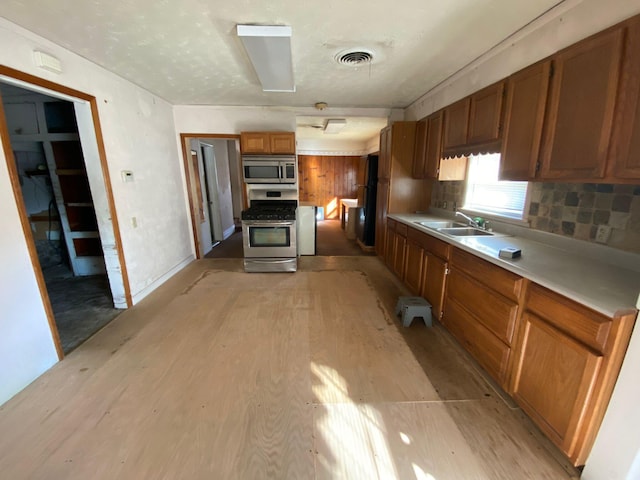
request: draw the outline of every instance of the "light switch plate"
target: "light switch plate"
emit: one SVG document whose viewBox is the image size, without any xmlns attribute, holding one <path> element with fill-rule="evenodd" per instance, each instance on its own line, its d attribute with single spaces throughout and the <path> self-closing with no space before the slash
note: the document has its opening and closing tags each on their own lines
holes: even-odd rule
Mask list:
<svg viewBox="0 0 640 480">
<path fill-rule="evenodd" d="M 134 180 L 134 175 L 132 171 L 128 170 L 122 170 L 121 173 L 121 175 L 123 182 L 127 183 L 128 182 L 133 182 Z"/>
</svg>

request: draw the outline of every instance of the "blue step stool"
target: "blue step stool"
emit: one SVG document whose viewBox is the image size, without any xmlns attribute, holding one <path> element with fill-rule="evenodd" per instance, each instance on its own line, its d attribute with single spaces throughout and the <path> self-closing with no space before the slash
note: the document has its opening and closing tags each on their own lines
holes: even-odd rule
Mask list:
<svg viewBox="0 0 640 480">
<path fill-rule="evenodd" d="M 396 316 L 402 313 L 402 322 L 404 327 L 409 327 L 415 317 L 422 317 L 427 327 L 432 327 L 431 304 L 421 297 L 400 296 L 397 301 L 395 312 Z"/>
</svg>

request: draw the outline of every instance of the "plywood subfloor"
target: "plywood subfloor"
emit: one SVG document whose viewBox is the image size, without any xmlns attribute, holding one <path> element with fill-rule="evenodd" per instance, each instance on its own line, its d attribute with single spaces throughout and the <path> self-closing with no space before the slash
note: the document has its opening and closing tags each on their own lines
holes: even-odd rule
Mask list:
<svg viewBox="0 0 640 480">
<path fill-rule="evenodd" d="M 0 468 L 3 478 L 24 478 L 285 479 L 339 478 L 354 479 L 563 479 L 575 475 L 519 411 L 505 404 L 451 338 L 438 324 L 430 330 L 418 321 L 405 330 L 390 313 L 403 288 L 376 257 L 304 257 L 296 274 L 245 274 L 240 259 L 205 259 L 192 264 L 135 307 L 129 309 L 0 409 Z"/>
</svg>

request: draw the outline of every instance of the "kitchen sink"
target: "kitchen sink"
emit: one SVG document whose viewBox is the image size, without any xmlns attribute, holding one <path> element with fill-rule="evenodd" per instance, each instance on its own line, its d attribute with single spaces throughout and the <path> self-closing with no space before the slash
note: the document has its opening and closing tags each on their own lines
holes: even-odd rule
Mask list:
<svg viewBox="0 0 640 480">
<path fill-rule="evenodd" d="M 454 228 L 437 228 L 437 232 L 438 231 L 444 234 L 458 237 L 459 236 L 493 236 L 494 234 L 485 230 L 480 229 L 472 227 L 456 227 Z"/>
<path fill-rule="evenodd" d="M 420 221 L 414 223 L 428 228 L 437 229 L 447 228 L 466 227 L 467 225 L 463 223 L 451 221 Z"/>
</svg>

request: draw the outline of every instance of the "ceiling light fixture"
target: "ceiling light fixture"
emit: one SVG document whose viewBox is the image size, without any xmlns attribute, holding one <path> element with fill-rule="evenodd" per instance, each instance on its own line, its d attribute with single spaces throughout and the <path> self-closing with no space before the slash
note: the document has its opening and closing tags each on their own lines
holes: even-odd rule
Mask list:
<svg viewBox="0 0 640 480">
<path fill-rule="evenodd" d="M 324 134 L 337 134 L 345 128 L 346 124 L 346 119 L 328 119 L 324 127 Z"/>
<path fill-rule="evenodd" d="M 293 75 L 291 48 L 291 40 L 292 28 L 288 26 L 237 25 L 237 35 L 241 39 L 255 71 L 262 85 L 262 90 L 266 92 L 295 92 L 295 85 Z"/>
</svg>

